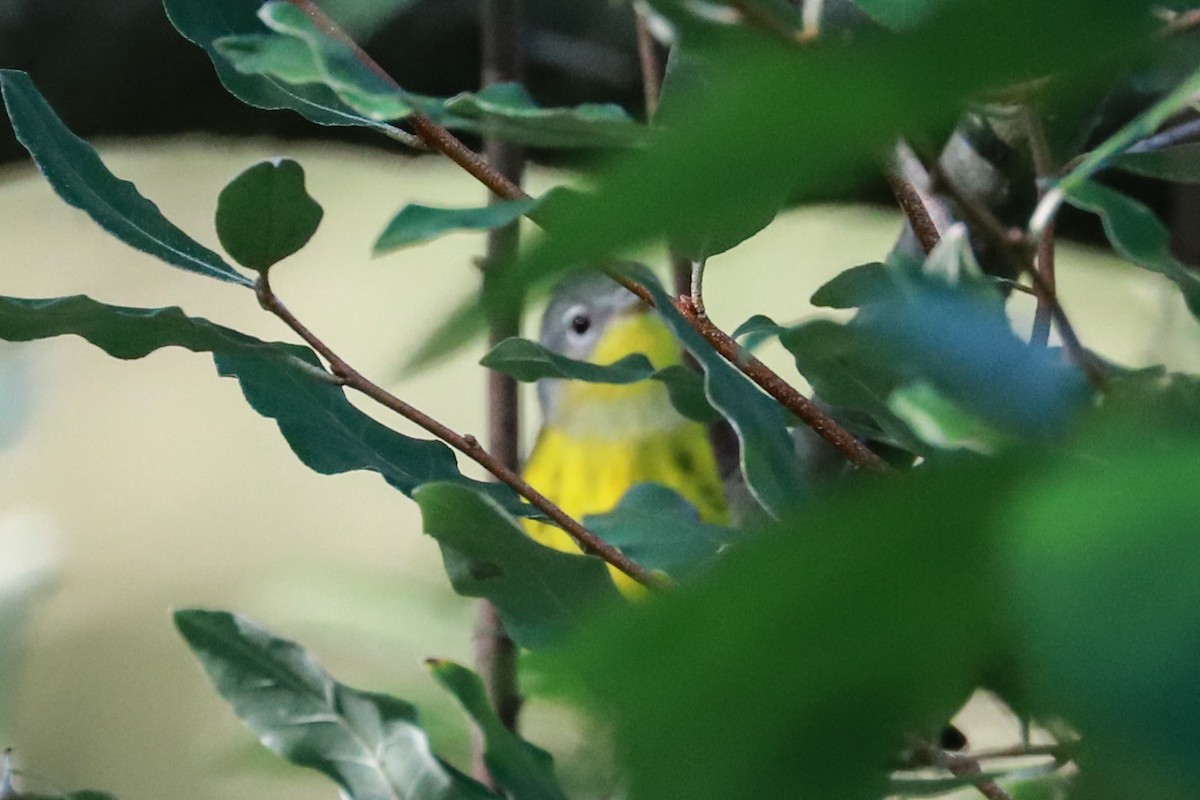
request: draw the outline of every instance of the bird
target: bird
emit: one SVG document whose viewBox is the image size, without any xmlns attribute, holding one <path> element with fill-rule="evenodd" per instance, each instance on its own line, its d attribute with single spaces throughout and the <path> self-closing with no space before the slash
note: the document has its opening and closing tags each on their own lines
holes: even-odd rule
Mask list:
<svg viewBox="0 0 1200 800">
<path fill-rule="evenodd" d="M 543 377 L 536 388 L 543 421 L 523 471 L 525 480 L 575 519 L 612 510 L 630 488 L 641 483 L 657 483 L 676 491 L 695 508 L 700 522 L 727 524 L 729 513 L 714 451 L 704 424 L 685 418 L 673 407 L 663 382 L 647 380 L 626 384 L 607 384 Z M 573 274 L 555 288 L 541 321 L 540 343 L 546 350 L 577 360 L 605 366 L 634 353 L 643 353 L 657 370 L 684 362 L 681 347 L 657 312 L 601 272 Z M 579 548 L 561 529 L 543 522 L 525 520 L 526 533 L 537 542 L 562 551 L 579 552 Z M 609 565 L 616 587 L 629 597 L 639 593 L 632 579 Z"/>
</svg>

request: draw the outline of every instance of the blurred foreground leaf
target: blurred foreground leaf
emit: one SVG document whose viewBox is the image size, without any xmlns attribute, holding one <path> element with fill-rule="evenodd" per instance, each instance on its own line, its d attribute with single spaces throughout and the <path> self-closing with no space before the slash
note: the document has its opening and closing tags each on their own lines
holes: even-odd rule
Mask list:
<svg viewBox="0 0 1200 800">
<path fill-rule="evenodd" d="M 69 204 L 84 211 L 101 227 L 127 244 L 174 266 L 221 280 L 248 286 L 253 283 L 214 252 L 195 241 L 163 216 L 156 205 L 139 193 L 132 183 L 119 179 L 110 172 L 90 145 L 69 130 L 38 91 L 26 73 L 12 70 L 0 70 L 0 89 L 17 138 L 28 151 L 56 193 Z"/>
<path fill-rule="evenodd" d="M 551 644 L 578 625 L 580 620 L 602 605 L 621 601 L 603 560 L 591 556 L 565 553 L 543 546 L 527 536 L 518 523 L 497 504 L 473 490 L 458 484 L 425 484 L 412 495 L 421 508 L 425 532 L 440 543 L 445 566 L 455 591 L 464 596 L 486 598 L 495 606 L 510 636 L 520 646 L 533 649 Z"/>
<path fill-rule="evenodd" d="M 1169 181 L 1184 183 L 1200 182 L 1200 141 L 1163 149 L 1144 152 L 1127 152 L 1113 159 L 1113 166 L 1128 172 Z"/>
<path fill-rule="evenodd" d="M 278 159 L 259 163 L 245 170 L 224 187 L 219 197 L 216 213 L 216 228 L 224 250 L 242 265 L 260 272 L 301 249 L 315 232 L 323 216 L 323 209 L 306 191 L 302 166 L 289 159 Z"/>
<path fill-rule="evenodd" d="M 0 340 L 25 341 L 72 334 L 80 336 L 117 358 L 138 359 L 162 347 L 176 346 L 212 354 L 220 375 L 238 379 L 247 402 L 262 416 L 275 420 L 288 444 L 304 464 L 323 475 L 359 470 L 375 471 L 394 487 L 409 496 L 418 485 L 434 481 L 458 481 L 494 497 L 513 513 L 527 513 L 528 509 L 510 489 L 498 484 L 476 482 L 461 475 L 453 452 L 442 442 L 407 437 L 377 422 L 352 405 L 311 351 L 301 346 L 268 343 L 199 318 L 188 317 L 178 308 L 142 309 L 106 305 L 82 296 L 37 300 L 0 297 Z"/>
<path fill-rule="evenodd" d="M 483 757 L 490 773 L 498 785 L 514 800 L 567 800 L 555 776 L 552 759 L 549 753 L 531 744 L 506 727 L 491 706 L 482 682 L 475 673 L 451 661 L 432 659 L 426 662 L 435 679 L 453 695 L 478 726 L 484 741 Z"/>
<path fill-rule="evenodd" d="M 335 781 L 352 800 L 447 800 L 495 798 L 485 787 L 455 770 L 432 753 L 426 734 L 419 726 L 415 707 L 390 696 L 356 690 L 334 681 L 300 645 L 277 637 L 251 621 L 226 612 L 185 609 L 174 613 L 175 624 L 222 696 L 267 748 L 295 764 L 320 771 Z"/>
<path fill-rule="evenodd" d="M 566 653 L 541 658 L 614 724 L 633 799 L 785 797 L 878 798 L 887 790 L 886 762 L 903 746 L 905 731 L 937 730 L 967 698 L 1003 638 L 1004 611 L 997 594 L 1001 586 L 992 532 L 996 514 L 1018 472 L 1013 465 L 961 462 L 948 469 L 896 476 L 863 486 L 806 514 L 790 517 L 736 548 L 699 583 L 624 609 L 583 632 Z"/>
<path fill-rule="evenodd" d="M 538 203 L 536 199 L 497 202 L 484 207 L 466 208 L 435 208 L 417 204 L 407 205 L 391 219 L 373 246 L 373 255 L 378 256 L 399 249 L 430 241 L 444 234 L 461 230 L 486 231 L 504 226 L 519 219 Z"/>
</svg>

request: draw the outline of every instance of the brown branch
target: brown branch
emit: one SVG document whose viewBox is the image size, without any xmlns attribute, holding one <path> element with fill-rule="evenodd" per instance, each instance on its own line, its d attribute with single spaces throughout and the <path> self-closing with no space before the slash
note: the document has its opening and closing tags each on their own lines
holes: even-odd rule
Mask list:
<svg viewBox="0 0 1200 800">
<path fill-rule="evenodd" d="M 897 170 L 887 169 L 886 176 L 899 205 L 906 215 L 913 230 L 925 254 L 929 256 L 940 242 L 940 232 L 927 207 L 924 199 L 918 189 L 909 181 L 904 179 Z"/>
<path fill-rule="evenodd" d="M 265 274 L 261 274 L 256 284 L 256 293 L 261 306 L 278 317 L 328 362 L 331 373 L 345 386 L 359 392 L 424 429 L 476 462 L 491 474 L 510 487 L 557 525 L 586 553 L 598 557 L 640 583 L 651 588 L 665 588 L 663 581 L 634 562 L 619 550 L 605 542 L 531 486 L 517 473 L 481 446 L 474 436 L 460 434 L 371 381 L 348 364 L 292 314 L 273 292 Z"/>
<path fill-rule="evenodd" d="M 1094 389 L 1103 390 L 1109 380 L 1102 364 L 1084 348 L 1060 303 L 1054 287 L 1048 284 L 1040 271 L 1035 267 L 1030 241 L 1023 231 L 1005 226 L 990 210 L 975 198 L 960 190 L 939 165 L 935 165 L 932 171 L 936 189 L 950 197 L 958 207 L 968 225 L 981 232 L 993 241 L 1018 274 L 1025 273 L 1030 277 L 1036 297 L 1043 298 L 1058 329 L 1065 349 L 1071 359 L 1082 371 Z"/>
<path fill-rule="evenodd" d="M 640 69 L 642 78 L 646 120 L 652 120 L 656 113 L 659 103 L 663 73 L 657 48 L 657 43 L 650 29 L 649 20 L 635 7 L 636 29 Z"/>
<path fill-rule="evenodd" d="M 696 313 L 690 304 L 690 298 L 684 297 L 673 304 L 694 329 L 706 339 L 716 352 L 741 371 L 765 392 L 798 417 L 854 464 L 875 472 L 885 472 L 891 469 L 888 464 L 814 403 L 789 384 L 761 361 L 747 352 L 707 317 Z M 652 307 L 656 306 L 653 295 L 642 285 L 619 273 L 609 272 L 611 277 Z"/>
<path fill-rule="evenodd" d="M 915 749 L 915 755 L 924 763 L 947 770 L 955 776 L 969 779 L 973 776 L 982 775 L 982 769 L 977 759 L 971 756 L 949 753 L 930 744 L 920 744 Z M 972 785 L 989 800 L 1012 800 L 1012 796 L 994 780 L 990 778 L 981 777 L 979 781 Z"/>
<path fill-rule="evenodd" d="M 495 607 L 486 598 L 479 603 L 474 634 L 475 664 L 489 702 L 504 726 L 515 732 L 524 699 L 520 693 L 518 670 L 518 649 L 506 630 Z M 522 0 L 483 0 L 481 11 L 481 87 L 523 79 L 524 63 L 521 35 L 523 14 Z M 519 390 L 516 378 L 495 370 L 487 370 L 488 449 L 512 471 L 519 471 Z M 485 137 L 484 150 L 487 163 L 515 185 L 520 187 L 525 169 L 525 152 L 522 146 L 493 137 Z M 488 231 L 483 268 L 488 273 L 511 263 L 517 255 L 520 235 L 520 220 L 515 220 L 508 225 Z M 493 346 L 506 339 L 520 334 L 520 308 L 492 313 L 489 329 L 489 341 Z M 495 792 L 500 788 L 486 762 L 483 732 L 476 725 L 472 742 L 472 774 Z M 489 192 L 489 204 L 504 200 L 499 194 Z"/>
</svg>

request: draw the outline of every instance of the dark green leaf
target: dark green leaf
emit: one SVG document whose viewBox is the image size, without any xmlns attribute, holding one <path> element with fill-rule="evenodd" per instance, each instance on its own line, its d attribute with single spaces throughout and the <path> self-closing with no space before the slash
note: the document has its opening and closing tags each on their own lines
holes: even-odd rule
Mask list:
<svg viewBox="0 0 1200 800">
<path fill-rule="evenodd" d="M 448 127 L 471 131 L 482 135 L 537 147 L 554 148 L 602 147 L 623 147 L 639 143 L 646 129 L 633 120 L 618 104 L 587 104 L 566 108 L 543 108 L 537 105 L 522 85 L 511 83 L 492 84 L 477 93 L 463 93 L 447 99 L 440 110 L 427 105 L 427 109 Z"/>
<path fill-rule="evenodd" d="M 1114 167 L 1137 174 L 1169 181 L 1189 183 L 1200 182 L 1200 141 L 1159 150 L 1143 152 L 1129 152 L 1116 157 L 1112 163 Z"/>
<path fill-rule="evenodd" d="M 57 194 L 68 203 L 84 211 L 100 226 L 129 245 L 174 266 L 221 280 L 249 286 L 253 283 L 213 252 L 192 239 L 165 218 L 155 204 L 140 194 L 132 183 L 119 179 L 107 169 L 91 146 L 68 129 L 38 91 L 26 73 L 0 69 L 0 87 L 15 132 Z"/>
<path fill-rule="evenodd" d="M 409 438 L 384 426 L 356 408 L 308 348 L 264 342 L 202 319 L 187 317 L 179 308 L 145 309 L 109 306 L 81 296 L 41 300 L 0 297 L 0 340 L 26 341 L 70 334 L 79 335 L 111 355 L 123 359 L 140 358 L 157 349 L 172 346 L 213 354 L 219 374 L 237 378 L 248 402 L 259 414 L 275 420 L 289 445 L 304 464 L 324 475 L 360 470 L 374 471 L 399 490 L 409 495 L 420 484 L 432 481 L 460 481 L 491 494 L 517 514 L 528 510 L 508 487 L 471 481 L 459 473 L 453 452 L 442 442 Z"/>
<path fill-rule="evenodd" d="M 962 409 L 946 398 L 930 384 L 918 381 L 895 389 L 887 399 L 888 408 L 906 424 L 922 442 L 937 449 L 967 449 L 982 453 L 993 453 L 1012 443 L 1011 439 Z"/>
<path fill-rule="evenodd" d="M 664 572 L 677 579 L 690 578 L 705 571 L 720 559 L 728 548 L 744 538 L 737 530 L 700 522 L 695 508 L 677 492 L 660 484 L 647 483 L 635 485 L 623 497 L 615 509 L 605 514 L 588 516 L 583 521 L 588 528 L 645 568 Z"/>
<path fill-rule="evenodd" d="M 915 29 L 940 10 L 948 5 L 949 0 L 856 0 L 856 5 L 878 22 L 890 29 L 899 31 Z"/>
<path fill-rule="evenodd" d="M 530 382 L 548 378 L 578 380 L 595 383 L 626 384 L 649 379 L 661 381 L 666 387 L 673 404 L 685 416 L 701 422 L 713 421 L 719 415 L 705 398 L 702 379 L 699 374 L 677 364 L 657 371 L 645 355 L 638 353 L 629 355 L 612 364 L 602 365 L 571 359 L 548 350 L 536 342 L 514 337 L 500 342 L 480 360 L 481 365 L 513 377 L 522 382 Z"/>
<path fill-rule="evenodd" d="M 770 515 L 775 516 L 808 498 L 809 489 L 787 430 L 788 415 L 777 402 L 763 393 L 745 376 L 717 353 L 677 311 L 666 292 L 651 273 L 642 270 L 636 277 L 654 296 L 656 308 L 681 344 L 694 356 L 705 372 L 705 391 L 710 403 L 731 423 L 741 443 L 741 467 L 750 493 Z"/>
<path fill-rule="evenodd" d="M 205 50 L 212 61 L 222 83 L 230 93 L 251 106 L 266 109 L 290 109 L 321 125 L 382 127 L 381 123 L 358 112 L 343 102 L 325 85 L 308 81 L 291 84 L 265 73 L 242 74 L 218 49 L 217 41 L 231 37 L 253 37 L 241 44 L 240 56 L 261 59 L 258 63 L 284 64 L 287 69 L 299 69 L 306 63 L 309 69 L 315 69 L 304 50 L 291 44 L 261 44 L 267 37 L 289 42 L 286 37 L 273 36 L 257 15 L 262 0 L 163 0 L 169 20 L 182 35 Z M 257 52 L 259 46 L 266 52 Z"/>
<path fill-rule="evenodd" d="M 970 694 L 1002 638 L 1001 576 L 992 529 L 1012 483 L 1023 473 L 1013 465 L 963 462 L 943 471 L 934 468 L 873 483 L 802 515 L 791 517 L 738 546 L 702 580 L 681 591 L 632 606 L 584 632 L 565 656 L 541 656 L 567 685 L 577 685 L 596 711 L 613 719 L 632 800 L 728 800 L 752 797 L 872 798 L 884 795 L 888 779 L 883 766 L 902 745 L 904 732 L 938 729 Z"/>
<path fill-rule="evenodd" d="M 360 691 L 334 681 L 300 645 L 277 637 L 251 621 L 226 612 L 185 609 L 174 612 L 175 624 L 221 695 L 267 748 L 297 765 L 318 770 L 334 780 L 352 800 L 398 800 L 402 798 L 437 800 L 478 800 L 495 797 L 486 788 L 450 767 L 431 752 L 428 738 L 418 723 L 416 708 L 405 702 L 385 695 Z"/>
<path fill-rule="evenodd" d="M 539 203 L 536 199 L 504 201 L 477 208 L 435 208 L 417 204 L 406 205 L 388 224 L 373 246 L 373 254 L 377 256 L 402 248 L 427 242 L 447 233 L 464 230 L 485 231 L 502 227 L 519 219 Z"/>
<path fill-rule="evenodd" d="M 1136 429 L 1111 439 L 1098 457 L 1063 462 L 1048 478 L 1035 485 L 1007 517 L 1014 549 L 1008 566 L 1015 580 L 1009 594 L 1019 604 L 1028 674 L 1040 703 L 1065 717 L 1082 733 L 1084 773 L 1098 772 L 1099 783 L 1118 777 L 1126 790 L 1144 784 L 1157 797 L 1190 797 L 1200 776 L 1195 747 L 1200 738 L 1200 697 L 1194 690 L 1200 639 L 1200 544 L 1195 521 L 1200 518 L 1200 444 L 1192 418 L 1190 430 L 1163 441 Z M 1132 796 L 1126 793 L 1085 794 L 1089 796 Z"/>
<path fill-rule="evenodd" d="M 785 328 L 766 315 L 755 314 L 737 327 L 730 336 L 738 341 L 747 352 L 752 352 L 769 340 L 778 336 Z"/>
<path fill-rule="evenodd" d="M 1094 181 L 1089 180 L 1076 183 L 1068 188 L 1066 196 L 1071 204 L 1100 216 L 1107 236 L 1117 251 L 1133 264 L 1162 274 L 1178 286 L 1194 316 L 1200 317 L 1200 274 L 1175 259 L 1170 250 L 1170 234 L 1166 227 L 1148 207 L 1133 198 Z"/>
<path fill-rule="evenodd" d="M 260 163 L 244 171 L 226 186 L 220 194 L 216 214 L 216 228 L 224 249 L 243 266 L 262 271 L 301 249 L 315 232 L 323 216 L 323 208 L 306 192 L 303 168 L 297 163 L 286 158 Z"/>
<path fill-rule="evenodd" d="M 844 271 L 820 287 L 812 296 L 810 301 L 814 306 L 841 309 L 857 308 L 877 302 L 882 302 L 894 296 L 896 284 L 889 268 L 882 263 L 875 262 L 853 267 Z"/>
<path fill-rule="evenodd" d="M 475 673 L 452 661 L 432 659 L 425 662 L 439 683 L 451 692 L 478 726 L 484 738 L 484 760 L 493 778 L 512 800 L 566 800 L 566 796 L 559 785 L 554 773 L 552 760 L 549 754 L 526 741 L 505 726 L 493 709 L 480 679 Z"/>
<path fill-rule="evenodd" d="M 518 645 L 531 649 L 551 644 L 577 625 L 580 619 L 602 604 L 617 602 L 620 598 L 603 561 L 590 556 L 570 554 L 548 548 L 528 538 L 517 522 L 494 502 L 461 485 L 447 483 L 422 485 L 413 495 L 422 510 L 425 532 L 440 543 L 447 572 L 456 592 L 465 596 L 486 598 L 496 607 L 509 634 Z"/>
</svg>

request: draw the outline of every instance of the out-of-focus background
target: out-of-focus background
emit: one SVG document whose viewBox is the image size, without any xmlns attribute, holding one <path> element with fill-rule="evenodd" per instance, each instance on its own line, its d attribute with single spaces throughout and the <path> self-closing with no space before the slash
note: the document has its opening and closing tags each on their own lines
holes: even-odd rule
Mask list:
<svg viewBox="0 0 1200 800">
<path fill-rule="evenodd" d="M 332 796 L 328 782 L 265 756 L 210 687 L 170 624 L 169 609 L 192 605 L 234 609 L 310 646 L 339 680 L 417 702 L 438 749 L 463 758 L 468 747 L 465 722 L 420 666 L 426 655 L 469 660 L 473 606 L 450 592 L 434 543 L 422 535 L 415 506 L 372 474 L 320 477 L 296 461 L 273 425 L 245 405 L 235 382 L 217 377 L 209 357 L 170 349 L 136 362 L 117 362 L 77 339 L 0 346 L 0 743 L 14 745 L 30 789 L 100 787 L 126 800 L 244 797 L 313 798 Z M 354 132 L 335 141 L 289 114 L 248 111 L 223 93 L 202 54 L 167 28 L 156 3 L 129 2 L 88 10 L 112 28 L 100 37 L 71 2 L 0 0 L 0 65 L 28 68 L 70 125 L 93 137 L 112 172 L 135 183 L 179 226 L 206 245 L 218 247 L 212 221 L 218 191 L 242 168 L 280 154 L 300 160 L 326 218 L 309 247 L 273 270 L 277 291 L 296 313 L 361 370 L 459 430 L 481 432 L 483 380 L 478 348 L 421 375 L 401 375 L 403 357 L 474 284 L 482 237 L 456 234 L 427 246 L 372 261 L 369 245 L 403 204 L 468 205 L 482 201 L 482 188 L 447 163 L 368 144 Z M 0 295 L 45 297 L 84 293 L 102 301 L 135 306 L 174 306 L 265 338 L 290 338 L 245 290 L 171 269 L 113 240 L 53 194 L 0 129 Z M 711 315 L 729 329 L 756 312 L 787 322 L 815 313 L 806 300 L 821 283 L 845 268 L 884 257 L 900 227 L 900 215 L 882 206 L 831 205 L 784 213 L 766 232 L 711 262 L 707 290 Z M 1090 245 L 1063 248 L 1059 291 L 1086 344 L 1130 366 L 1158 360 L 1185 369 L 1200 369 L 1200 336 L 1172 290 Z M 580 2 L 592 15 L 577 29 L 535 37 L 535 86 L 544 102 L 637 99 L 637 75 L 625 10 Z M 445 94 L 474 85 L 473 3 L 416 5 L 403 38 L 385 29 L 374 38 L 403 61 L 391 67 L 417 90 Z M 559 754 L 572 781 L 603 777 L 607 765 L 589 757 L 588 731 L 561 724 L 570 713 L 536 697 L 536 675 L 527 716 L 530 737 Z M 531 170 L 533 191 L 572 179 L 561 162 Z M 1013 299 L 1018 325 L 1032 317 L 1032 301 Z M 561 76 L 591 64 L 593 78 L 569 81 Z M 769 348 L 764 355 L 788 375 L 788 361 Z M 536 426 L 536 411 L 527 405 L 526 436 Z M 322 139 L 298 138 L 301 127 Z"/>
</svg>

